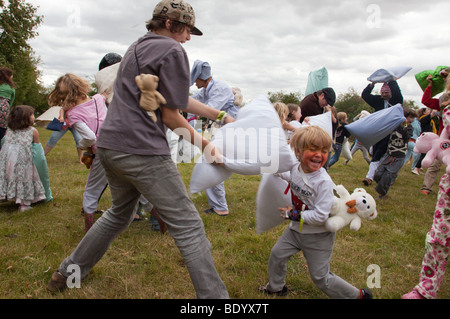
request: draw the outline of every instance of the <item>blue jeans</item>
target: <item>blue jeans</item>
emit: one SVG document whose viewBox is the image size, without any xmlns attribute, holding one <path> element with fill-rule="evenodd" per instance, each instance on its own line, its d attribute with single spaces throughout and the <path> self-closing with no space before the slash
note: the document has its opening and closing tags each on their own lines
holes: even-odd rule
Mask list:
<svg viewBox="0 0 450 319">
<path fill-rule="evenodd" d="M 421 154 L 416 153 L 414 152 L 414 148 L 416 143 L 413 141 L 409 141 L 408 144 L 407 152 L 405 157 L 404 164 L 406 164 L 412 155 L 412 161 L 411 170 L 414 170 L 419 159 Z"/>
<path fill-rule="evenodd" d="M 51 136 L 47 142 L 46 145 L 52 148 L 54 148 L 59 140 L 69 131 L 71 132 L 75 141 L 77 148 L 78 146 L 78 144 L 81 139 L 81 137 L 79 133 L 74 129 L 72 128 L 67 128 L 69 129 L 58 131 L 53 131 L 52 135 Z"/>
<path fill-rule="evenodd" d="M 85 277 L 93 266 L 99 261 L 115 238 L 128 227 L 133 220 L 141 194 L 157 209 L 160 216 L 167 225 L 169 232 L 181 253 L 197 294 L 197 298 L 229 298 L 227 290 L 216 270 L 210 251 L 210 242 L 206 237 L 203 222 L 194 204 L 190 199 L 185 186 L 177 168 L 170 156 L 140 156 L 99 148 L 96 155 L 100 160 L 104 168 L 109 183 L 112 200 L 112 207 L 101 216 L 86 234 L 72 254 L 63 261 L 58 270 L 66 277 L 72 275 L 67 272 L 67 267 L 73 264 L 78 265 L 81 271 L 81 280 Z"/>
<path fill-rule="evenodd" d="M 342 150 L 342 144 L 335 143 L 333 149 L 334 147 L 334 154 L 331 158 L 328 167 L 330 167 L 338 161 L 340 157 Z"/>
</svg>

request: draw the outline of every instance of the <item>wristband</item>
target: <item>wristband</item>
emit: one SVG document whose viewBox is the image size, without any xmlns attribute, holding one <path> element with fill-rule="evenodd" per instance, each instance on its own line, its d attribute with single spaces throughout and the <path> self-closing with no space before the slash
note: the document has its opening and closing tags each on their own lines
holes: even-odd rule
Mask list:
<svg viewBox="0 0 450 319">
<path fill-rule="evenodd" d="M 289 212 L 288 216 L 290 220 L 296 221 L 300 221 L 301 219 L 301 211 L 291 209 Z"/>
<path fill-rule="evenodd" d="M 219 114 L 216 119 L 216 123 L 221 124 L 223 124 L 225 119 L 228 115 L 225 111 L 220 111 Z"/>
<path fill-rule="evenodd" d="M 291 209 L 288 214 L 288 216 L 290 220 L 299 222 L 299 228 L 300 232 L 302 232 L 303 224 L 302 211 L 295 210 Z"/>
</svg>

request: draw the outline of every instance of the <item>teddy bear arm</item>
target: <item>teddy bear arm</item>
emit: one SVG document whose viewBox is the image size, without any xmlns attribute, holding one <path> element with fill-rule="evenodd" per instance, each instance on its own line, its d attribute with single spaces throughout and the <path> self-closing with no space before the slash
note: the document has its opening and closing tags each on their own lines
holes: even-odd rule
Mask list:
<svg viewBox="0 0 450 319">
<path fill-rule="evenodd" d="M 344 219 L 340 216 L 333 216 L 329 218 L 328 218 L 325 224 L 326 229 L 330 231 L 331 232 L 335 232 L 345 227 L 346 223 Z"/>
<path fill-rule="evenodd" d="M 343 185 L 339 185 L 337 186 L 336 186 L 335 190 L 338 196 L 342 199 L 350 197 L 350 193 L 347 190 Z"/>
<path fill-rule="evenodd" d="M 163 95 L 159 92 L 157 90 L 156 95 L 157 99 L 160 104 L 166 104 L 167 102 Z"/>
<path fill-rule="evenodd" d="M 359 216 L 355 216 L 351 222 L 350 223 L 350 228 L 352 231 L 356 231 L 360 229 L 361 225 L 361 218 Z"/>
</svg>

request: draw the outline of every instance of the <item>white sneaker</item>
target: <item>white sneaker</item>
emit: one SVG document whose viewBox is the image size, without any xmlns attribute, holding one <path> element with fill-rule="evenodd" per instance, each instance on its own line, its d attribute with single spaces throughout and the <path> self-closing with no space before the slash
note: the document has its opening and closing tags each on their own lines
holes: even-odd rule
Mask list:
<svg viewBox="0 0 450 319">
<path fill-rule="evenodd" d="M 29 210 L 33 208 L 32 207 L 27 205 L 21 205 L 19 209 L 21 211 L 19 212 L 24 212 Z"/>
</svg>

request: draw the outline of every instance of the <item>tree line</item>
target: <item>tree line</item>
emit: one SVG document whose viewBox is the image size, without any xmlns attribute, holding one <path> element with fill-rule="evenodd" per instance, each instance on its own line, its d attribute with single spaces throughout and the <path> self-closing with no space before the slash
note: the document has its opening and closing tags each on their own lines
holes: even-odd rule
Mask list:
<svg viewBox="0 0 450 319">
<path fill-rule="evenodd" d="M 15 101 L 14 105 L 28 104 L 34 107 L 38 113 L 44 111 L 48 106 L 46 100 L 46 89 L 40 80 L 41 74 L 38 68 L 39 60 L 28 41 L 38 36 L 37 28 L 43 22 L 43 17 L 36 14 L 37 8 L 28 3 L 23 0 L 0 0 L 0 66 L 8 67 L 14 71 L 14 81 L 17 87 Z"/>
</svg>

